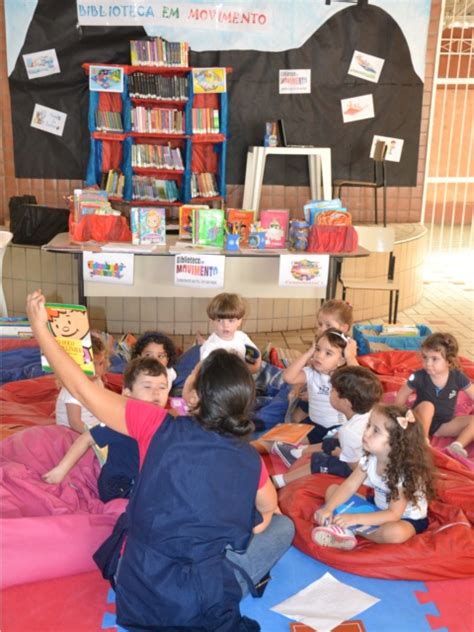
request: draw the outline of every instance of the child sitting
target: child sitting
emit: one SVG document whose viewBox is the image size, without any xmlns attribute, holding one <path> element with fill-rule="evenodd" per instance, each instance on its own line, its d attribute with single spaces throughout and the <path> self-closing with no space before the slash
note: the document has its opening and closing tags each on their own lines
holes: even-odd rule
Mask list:
<svg viewBox="0 0 474 632">
<path fill-rule="evenodd" d="M 434 496 L 433 470 L 429 450 L 424 439 L 421 423 L 417 421 L 411 411 L 397 406 L 379 406 L 374 408 L 363 436 L 363 446 L 365 453 L 356 469 L 341 485 L 330 485 L 326 492 L 326 504 L 315 512 L 315 520 L 320 526 L 313 529 L 312 538 L 316 544 L 350 550 L 357 545 L 354 530 L 366 538 L 378 543 L 403 543 L 416 534 L 424 532 L 428 526 L 428 503 Z M 374 502 L 379 511 L 364 513 L 344 513 L 334 514 L 335 510 L 354 495 L 362 483 L 374 489 Z"/>
<path fill-rule="evenodd" d="M 273 451 L 278 453 L 287 465 L 292 465 L 300 456 L 311 454 L 311 461 L 296 467 L 285 474 L 273 476 L 274 482 L 280 487 L 308 474 L 327 473 L 347 478 L 357 466 L 362 455 L 362 437 L 368 422 L 371 410 L 375 404 L 379 402 L 383 394 L 383 389 L 378 377 L 368 369 L 360 366 L 338 368 L 330 378 L 331 387 L 330 402 L 333 408 L 343 414 L 347 420 L 338 429 L 334 436 L 323 439 L 322 443 L 300 449 L 288 444 L 276 444 Z"/>
<path fill-rule="evenodd" d="M 417 392 L 413 408 L 421 422 L 426 437 L 436 436 L 455 437 L 455 440 L 447 448 L 465 458 L 468 454 L 464 447 L 474 440 L 474 415 L 455 417 L 455 408 L 459 391 L 464 390 L 470 398 L 474 400 L 474 386 L 469 379 L 458 367 L 458 344 L 454 336 L 448 333 L 436 333 L 426 337 L 421 346 L 421 352 L 423 363 L 423 368 L 413 373 L 399 392 L 396 399 L 397 405 L 404 405 L 413 391 Z"/>
<path fill-rule="evenodd" d="M 56 424 L 66 426 L 79 433 L 100 423 L 97 418 L 85 408 L 68 391 L 59 381 L 61 386 L 56 403 Z M 91 337 L 95 376 L 88 378 L 99 386 L 103 387 L 103 383 L 102 379 L 106 372 L 108 367 L 108 355 L 104 344 L 101 338 L 92 332 Z"/>
<path fill-rule="evenodd" d="M 115 498 L 128 498 L 138 474 L 139 466 L 138 446 L 135 440 L 113 430 L 102 424 L 98 424 L 87 431 L 77 438 L 58 465 L 46 473 L 41 477 L 49 484 L 60 484 L 72 468 L 86 452 L 88 448 L 95 445 L 102 449 L 106 448 L 106 458 L 99 475 L 98 482 L 99 498 L 105 503 Z M 169 389 L 168 377 L 165 367 L 158 361 L 152 358 L 137 358 L 129 363 L 124 373 L 123 395 L 136 399 L 156 404 L 162 407 L 166 405 Z"/>
<path fill-rule="evenodd" d="M 177 355 L 175 344 L 168 336 L 159 332 L 149 331 L 140 336 L 133 347 L 131 353 L 132 360 L 138 357 L 149 357 L 158 360 L 162 365 L 166 367 L 170 389 L 177 376 L 174 367 Z"/>
<path fill-rule="evenodd" d="M 200 361 L 204 359 L 214 350 L 220 348 L 235 352 L 245 360 L 251 373 L 257 373 L 261 366 L 261 356 L 256 345 L 245 333 L 239 330 L 245 315 L 245 303 L 238 294 L 222 293 L 214 297 L 207 307 L 207 314 L 213 324 L 215 330 L 201 346 L 200 353 Z"/>
<path fill-rule="evenodd" d="M 277 496 L 261 458 L 246 441 L 254 426 L 248 419 L 255 393 L 254 382 L 244 362 L 238 355 L 218 348 L 190 375 L 184 386 L 184 395 L 193 416 L 173 419 L 160 407 L 121 396 L 93 384 L 59 345 L 48 329 L 44 295 L 35 291 L 27 299 L 27 313 L 32 330 L 51 366 L 71 392 L 101 420 L 114 430 L 137 439 L 141 466 L 140 473 L 127 509 L 127 540 L 116 575 L 117 624 L 126 629 L 170 630 L 182 628 L 237 631 L 243 623 L 238 604 L 245 591 L 244 575 L 251 586 L 262 578 L 290 545 L 295 530 L 289 518 L 277 514 Z"/>
<path fill-rule="evenodd" d="M 330 393 L 331 389 L 330 376 L 337 368 L 345 364 L 344 352 L 347 342 L 346 335 L 334 329 L 328 329 L 317 337 L 315 343 L 304 353 L 284 370 L 283 378 L 289 385 L 306 385 L 308 390 L 309 410 L 309 418 L 307 422 L 314 425 L 314 429 L 307 435 L 306 442 L 311 444 L 320 443 L 329 431 L 338 427 L 345 421 L 344 415 L 333 407 L 330 402 Z"/>
</svg>

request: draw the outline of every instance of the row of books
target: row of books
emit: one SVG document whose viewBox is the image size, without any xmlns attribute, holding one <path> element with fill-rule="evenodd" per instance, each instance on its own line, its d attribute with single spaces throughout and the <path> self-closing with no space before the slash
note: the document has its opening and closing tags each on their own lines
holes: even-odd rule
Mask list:
<svg viewBox="0 0 474 632">
<path fill-rule="evenodd" d="M 109 196 L 122 198 L 125 179 L 125 175 L 118 170 L 112 169 L 102 174 L 101 183 L 101 189 L 105 190 Z"/>
<path fill-rule="evenodd" d="M 143 133 L 185 134 L 185 120 L 184 111 L 172 108 L 168 109 L 160 108 L 151 108 L 140 106 L 131 109 L 131 123 L 132 131 Z"/>
<path fill-rule="evenodd" d="M 184 76 L 171 76 L 138 72 L 130 74 L 128 78 L 129 84 L 129 93 L 130 97 L 135 98 L 155 100 L 160 100 L 187 101 L 188 97 L 188 78 Z"/>
<path fill-rule="evenodd" d="M 219 113 L 219 109 L 203 108 L 192 108 L 192 125 L 193 133 L 214 134 L 218 134 L 220 130 Z"/>
<path fill-rule="evenodd" d="M 151 176 L 132 176 L 132 199 L 141 199 L 145 200 L 175 202 L 179 197 L 179 191 L 178 186 L 175 180 L 168 180 L 158 179 Z"/>
<path fill-rule="evenodd" d="M 95 118 L 96 120 L 96 129 L 100 131 L 122 132 L 123 130 L 122 117 L 120 112 L 104 111 L 97 110 Z"/>
<path fill-rule="evenodd" d="M 163 169 L 184 170 L 184 165 L 180 149 L 177 147 L 171 147 L 171 144 L 164 145 L 132 144 L 131 157 L 132 167 L 147 168 Z"/>
<path fill-rule="evenodd" d="M 136 66 L 142 65 L 156 67 L 164 67 L 168 66 L 175 67 L 188 67 L 189 45 L 185 42 L 170 42 L 160 37 L 151 37 L 143 40 L 130 40 L 130 49 L 131 65 Z"/>
<path fill-rule="evenodd" d="M 227 208 L 225 220 L 228 226 L 231 225 L 238 226 L 242 245 L 248 245 L 248 238 L 255 215 L 254 211 L 248 210 Z M 182 205 L 179 209 L 179 239 L 192 239 L 193 213 L 196 210 L 204 210 L 210 208 L 206 205 Z"/>
<path fill-rule="evenodd" d="M 347 209 L 343 207 L 340 198 L 336 198 L 331 200 L 313 200 L 304 205 L 304 213 L 305 221 L 310 225 L 316 224 L 318 216 L 319 215 L 327 211 L 336 211 L 347 212 Z"/>
<path fill-rule="evenodd" d="M 136 245 L 148 244 L 155 245 L 166 245 L 166 211 L 164 208 L 152 207 L 132 207 L 130 211 L 130 221 L 132 236 L 132 243 Z"/>
<path fill-rule="evenodd" d="M 108 196 L 107 191 L 94 189 L 74 189 L 73 196 L 73 214 L 75 222 L 79 222 L 82 216 L 85 215 L 94 214 L 98 212 L 108 212 L 112 210 L 108 201 Z"/>
<path fill-rule="evenodd" d="M 214 197 L 218 195 L 218 191 L 215 174 L 207 172 L 201 173 L 193 173 L 191 176 L 191 198 L 200 197 Z"/>
</svg>

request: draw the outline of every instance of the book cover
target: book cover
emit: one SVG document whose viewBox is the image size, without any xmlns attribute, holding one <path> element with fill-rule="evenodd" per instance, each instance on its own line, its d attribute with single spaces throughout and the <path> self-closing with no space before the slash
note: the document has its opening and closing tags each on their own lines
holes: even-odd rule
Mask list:
<svg viewBox="0 0 474 632">
<path fill-rule="evenodd" d="M 308 224 L 313 225 L 316 221 L 317 215 L 322 212 L 330 210 L 343 210 L 342 204 L 340 198 L 336 198 L 332 200 L 313 200 L 308 203 L 304 205 L 304 214 L 305 220 Z"/>
<path fill-rule="evenodd" d="M 315 427 L 311 424 L 297 423 L 283 423 L 275 426 L 258 438 L 258 441 L 279 441 L 296 445 L 298 445 L 303 438 Z"/>
<path fill-rule="evenodd" d="M 348 500 L 337 507 L 334 511 L 335 514 L 350 513 L 348 514 L 363 513 L 373 513 L 381 510 L 373 503 L 364 498 L 357 495 L 353 495 Z M 353 525 L 350 529 L 357 534 L 366 534 L 371 533 L 376 530 L 379 526 L 365 525 Z"/>
<path fill-rule="evenodd" d="M 139 244 L 147 244 L 162 245 L 166 244 L 166 212 L 164 208 L 150 207 L 146 208 L 139 208 L 138 211 L 139 235 Z"/>
<path fill-rule="evenodd" d="M 289 214 L 289 210 L 262 210 L 260 213 L 260 221 L 261 225 L 266 231 L 266 237 L 265 248 L 285 248 L 288 236 Z"/>
<path fill-rule="evenodd" d="M 179 209 L 179 239 L 192 239 L 192 215 L 193 209 L 206 209 L 210 208 L 206 205 L 182 205 Z"/>
<path fill-rule="evenodd" d="M 87 310 L 84 306 L 68 304 L 47 303 L 45 307 L 48 315 L 48 328 L 56 339 L 58 343 L 82 369 L 86 375 L 93 376 L 95 373 L 93 361 L 92 344 L 89 324 Z M 45 372 L 53 372 L 45 356 L 41 355 L 41 361 L 42 367 Z"/>
<path fill-rule="evenodd" d="M 362 621 L 363 620 L 352 620 L 348 621 L 345 621 L 333 628 L 331 632 L 366 632 L 366 629 Z M 289 624 L 290 628 L 290 632 L 318 632 L 313 628 L 301 623 L 292 622 Z"/>
<path fill-rule="evenodd" d="M 223 209 L 193 209 L 192 220 L 193 243 L 202 246 L 211 246 L 221 248 L 224 246 L 224 233 L 225 215 Z"/>
<path fill-rule="evenodd" d="M 230 223 L 238 224 L 240 235 L 240 246 L 248 246 L 248 238 L 250 233 L 251 227 L 255 220 L 255 213 L 251 210 L 237 209 L 229 208 L 227 211 L 227 222 Z"/>
<path fill-rule="evenodd" d="M 130 360 L 131 356 L 132 349 L 137 342 L 137 338 L 131 333 L 127 333 L 122 336 L 118 341 L 119 352 L 126 360 Z"/>
</svg>

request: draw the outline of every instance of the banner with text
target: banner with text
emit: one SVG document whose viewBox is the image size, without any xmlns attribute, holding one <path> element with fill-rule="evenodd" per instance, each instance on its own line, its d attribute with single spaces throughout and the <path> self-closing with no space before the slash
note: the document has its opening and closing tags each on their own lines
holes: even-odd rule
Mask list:
<svg viewBox="0 0 474 632">
<path fill-rule="evenodd" d="M 128 285 L 133 285 L 134 279 L 134 255 L 129 253 L 100 253 L 88 251 L 83 251 L 83 280 L 89 282 L 110 283 Z"/>
<path fill-rule="evenodd" d="M 279 277 L 279 286 L 300 286 L 309 285 L 324 289 L 327 285 L 329 266 L 329 255 L 309 254 L 290 254 L 280 256 Z"/>
<path fill-rule="evenodd" d="M 221 255 L 195 254 L 177 254 L 175 257 L 175 265 L 174 284 L 182 286 L 207 288 L 220 288 L 224 286 L 225 268 L 225 256 Z"/>
</svg>

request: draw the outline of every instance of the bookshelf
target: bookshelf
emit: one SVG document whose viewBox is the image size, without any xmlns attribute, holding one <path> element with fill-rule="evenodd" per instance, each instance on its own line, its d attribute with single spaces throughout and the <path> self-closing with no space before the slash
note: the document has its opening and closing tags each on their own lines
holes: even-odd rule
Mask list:
<svg viewBox="0 0 474 632">
<path fill-rule="evenodd" d="M 131 41 L 131 58 L 135 65 L 110 65 L 123 69 L 123 93 L 89 92 L 89 112 L 90 154 L 86 177 L 86 185 L 97 185 L 107 190 L 111 199 L 126 202 L 133 206 L 164 206 L 172 209 L 186 203 L 202 203 L 222 205 L 226 196 L 226 165 L 228 108 L 227 93 L 193 94 L 192 68 L 187 65 L 187 49 L 184 43 L 165 42 L 158 37 L 145 40 Z M 83 64 L 86 74 L 92 64 Z"/>
</svg>

